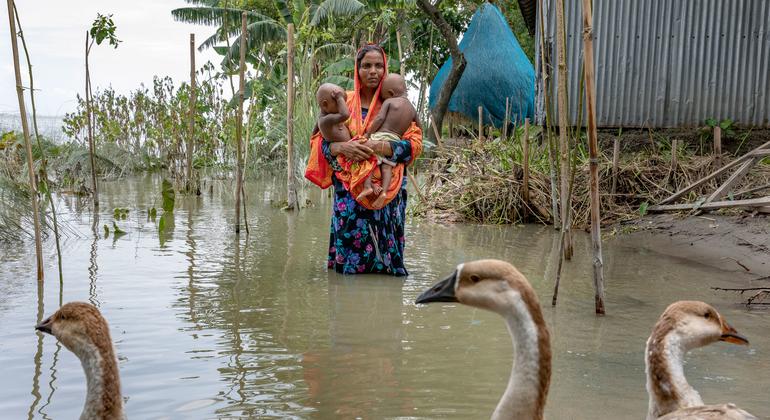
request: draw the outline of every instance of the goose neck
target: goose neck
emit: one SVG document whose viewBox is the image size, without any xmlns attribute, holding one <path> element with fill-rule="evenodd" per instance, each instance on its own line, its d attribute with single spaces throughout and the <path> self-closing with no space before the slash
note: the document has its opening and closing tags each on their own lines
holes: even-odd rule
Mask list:
<svg viewBox="0 0 770 420">
<path fill-rule="evenodd" d="M 648 339 L 646 353 L 647 387 L 649 399 L 648 419 L 654 419 L 678 409 L 703 405 L 703 401 L 697 391 L 689 385 L 684 374 L 683 363 L 684 356 L 688 349 L 682 339 L 674 333 L 664 335 L 652 336 Z"/>
</svg>

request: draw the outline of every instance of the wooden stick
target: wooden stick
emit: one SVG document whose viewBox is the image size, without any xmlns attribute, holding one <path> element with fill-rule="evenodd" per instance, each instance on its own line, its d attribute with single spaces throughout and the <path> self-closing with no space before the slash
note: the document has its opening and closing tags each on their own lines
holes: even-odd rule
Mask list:
<svg viewBox="0 0 770 420">
<path fill-rule="evenodd" d="M 441 147 L 442 145 L 442 141 L 439 131 L 438 133 L 438 129 L 435 123 L 431 122 L 431 126 L 432 126 L 437 144 L 437 146 Z"/>
<path fill-rule="evenodd" d="M 665 211 L 675 211 L 696 209 L 703 210 L 711 210 L 724 208 L 745 207 L 759 207 L 770 206 L 770 196 L 760 198 L 741 200 L 716 201 L 699 205 L 696 203 L 681 204 L 661 205 L 650 206 L 647 210 L 650 212 Z"/>
<path fill-rule="evenodd" d="M 741 163 L 750 158 L 761 155 L 767 151 L 762 149 L 770 145 L 770 141 L 767 142 L 748 152 L 739 158 L 734 160 L 711 174 L 693 183 L 681 190 L 675 193 L 659 203 L 660 206 L 671 202 L 679 198 L 691 190 L 716 177 L 733 167 Z"/>
<path fill-rule="evenodd" d="M 603 259 L 602 253 L 600 224 L 601 222 L 600 207 L 598 163 L 598 137 L 596 125 L 593 50 L 592 40 L 593 36 L 592 27 L 592 9 L 591 0 L 583 0 L 583 32 L 584 54 L 584 73 L 588 129 L 588 135 L 590 179 L 591 221 L 591 226 L 593 278 L 595 291 L 595 313 L 599 315 L 605 315 L 604 294 Z"/>
<path fill-rule="evenodd" d="M 732 186 L 742 179 L 759 159 L 758 157 L 745 162 L 713 193 L 706 199 L 705 203 L 709 203 L 716 199 L 726 196 Z"/>
<path fill-rule="evenodd" d="M 399 73 L 404 74 L 403 65 L 404 65 L 403 58 L 402 46 L 401 39 L 401 35 L 400 30 L 397 30 L 396 33 L 397 43 L 399 58 Z"/>
<path fill-rule="evenodd" d="M 714 145 L 715 165 L 717 168 L 721 167 L 721 127 L 717 124 L 714 128 L 713 134 L 714 140 Z"/>
<path fill-rule="evenodd" d="M 194 126 L 196 103 L 195 65 L 195 34 L 191 32 L 189 41 L 190 55 L 190 95 L 188 131 L 187 152 L 186 181 L 186 189 L 187 193 L 191 193 L 193 189 L 192 180 L 192 176 L 194 140 Z"/>
<path fill-rule="evenodd" d="M 287 207 L 290 209 L 298 209 L 297 196 L 294 180 L 294 158 L 293 154 L 294 112 L 294 43 L 295 45 L 294 35 L 295 31 L 294 24 L 288 24 L 287 55 L 287 151 Z"/>
<path fill-rule="evenodd" d="M 421 191 L 419 185 L 411 172 L 408 171 L 408 168 L 404 168 L 404 170 L 407 174 L 409 179 L 413 184 L 419 198 L 423 203 L 427 203 L 427 201 Z"/>
<path fill-rule="evenodd" d="M 33 217 L 37 270 L 38 289 L 42 288 L 42 281 L 44 277 L 42 250 L 42 242 L 40 228 L 40 218 L 37 200 L 37 191 L 35 179 L 33 158 L 31 144 L 30 133 L 28 125 L 26 109 L 24 101 L 17 39 L 16 24 L 13 12 L 14 6 L 13 0 L 8 0 L 7 3 L 13 60 L 15 75 L 16 88 L 25 145 L 25 149 L 30 187 L 30 194 L 33 213 Z"/>
<path fill-rule="evenodd" d="M 673 139 L 672 141 L 671 152 L 671 169 L 672 175 L 676 170 L 678 166 L 678 139 Z"/>
<path fill-rule="evenodd" d="M 613 147 L 612 175 L 611 193 L 613 197 L 616 192 L 619 162 L 620 142 L 620 130 L 617 137 L 615 137 Z"/>
<path fill-rule="evenodd" d="M 510 106 L 508 97 L 506 97 L 506 102 L 505 113 L 503 121 L 502 134 L 502 138 L 503 140 L 507 140 L 508 136 L 509 114 L 509 108 Z"/>
<path fill-rule="evenodd" d="M 242 136 L 243 114 L 243 109 L 245 81 L 245 63 L 246 41 L 247 33 L 246 29 L 247 21 L 247 14 L 243 11 L 241 22 L 241 33 L 239 50 L 240 54 L 239 69 L 239 80 L 238 101 L 239 105 L 238 109 L 236 131 L 236 154 L 237 158 L 236 167 L 236 187 L 235 194 L 236 198 L 235 209 L 236 220 L 235 221 L 235 232 L 237 236 L 240 231 L 240 219 L 242 188 L 242 173 L 243 169 L 242 160 Z"/>
<path fill-rule="evenodd" d="M 753 188 L 739 192 L 734 194 L 734 198 L 739 196 L 753 193 L 766 189 L 770 188 L 770 183 L 764 185 Z"/>
<path fill-rule="evenodd" d="M 571 198 L 569 192 L 570 169 L 569 158 L 569 142 L 568 138 L 569 124 L 568 118 L 569 112 L 567 98 L 567 85 L 566 44 L 564 6 L 563 2 L 556 2 L 556 38 L 557 50 L 558 90 L 557 101 L 559 125 L 559 143 L 560 165 L 561 227 L 564 232 L 564 258 L 570 260 L 573 253 L 570 228 L 571 220 L 570 214 L 571 210 Z"/>
<path fill-rule="evenodd" d="M 523 198 L 525 205 L 525 213 L 529 205 L 529 136 L 529 125 L 530 123 L 529 118 L 526 118 L 524 124 L 524 133 L 522 141 L 523 155 Z"/>
<path fill-rule="evenodd" d="M 483 111 L 482 106 L 478 106 L 478 139 L 479 141 L 483 141 Z"/>
</svg>

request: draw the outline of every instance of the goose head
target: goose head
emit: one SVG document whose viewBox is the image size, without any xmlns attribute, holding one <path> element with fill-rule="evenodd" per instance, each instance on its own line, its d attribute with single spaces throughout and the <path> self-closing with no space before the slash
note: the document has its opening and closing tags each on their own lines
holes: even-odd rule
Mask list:
<svg viewBox="0 0 770 420">
<path fill-rule="evenodd" d="M 97 348 L 107 345 L 111 348 L 111 343 L 108 325 L 106 321 L 95 307 L 89 304 L 81 302 L 71 302 L 64 305 L 52 315 L 36 326 L 36 330 L 53 335 L 68 349 L 79 356 Z"/>
<path fill-rule="evenodd" d="M 685 351 L 704 346 L 720 341 L 741 345 L 748 345 L 748 340 L 734 329 L 715 308 L 705 302 L 695 301 L 679 301 L 670 305 L 663 313 L 654 327 L 652 336 L 660 338 L 667 337 L 673 337 L 680 343 Z"/>
<path fill-rule="evenodd" d="M 472 261 L 458 265 L 453 273 L 424 292 L 417 298 L 416 303 L 446 302 L 456 302 L 466 305 L 495 312 L 502 316 L 506 317 L 514 312 L 514 305 L 521 300 L 528 306 L 539 306 L 537 298 L 527 279 L 510 264 L 502 261 L 492 259 Z"/>
</svg>

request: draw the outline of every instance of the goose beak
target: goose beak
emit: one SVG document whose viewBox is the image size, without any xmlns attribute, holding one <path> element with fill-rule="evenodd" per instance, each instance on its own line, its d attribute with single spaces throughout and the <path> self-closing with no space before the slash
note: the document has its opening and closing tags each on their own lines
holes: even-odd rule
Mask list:
<svg viewBox="0 0 770 420">
<path fill-rule="evenodd" d="M 727 322 L 722 321 L 722 334 L 719 340 L 730 343 L 740 345 L 749 345 L 748 339 L 743 336 L 736 331 L 733 327 L 726 323 Z"/>
<path fill-rule="evenodd" d="M 458 301 L 455 295 L 455 287 L 457 276 L 457 271 L 454 271 L 450 276 L 434 285 L 429 289 L 425 291 L 416 299 L 415 303 L 419 304 L 423 303 L 440 302 L 458 302 Z"/>
<path fill-rule="evenodd" d="M 40 331 L 48 334 L 52 334 L 52 329 L 51 331 L 52 323 L 51 316 L 35 326 L 36 331 Z"/>
</svg>

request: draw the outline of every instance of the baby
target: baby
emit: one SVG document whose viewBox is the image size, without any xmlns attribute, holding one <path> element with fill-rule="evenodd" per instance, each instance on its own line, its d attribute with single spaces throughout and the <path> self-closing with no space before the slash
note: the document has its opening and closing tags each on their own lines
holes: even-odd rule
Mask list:
<svg viewBox="0 0 770 420">
<path fill-rule="evenodd" d="M 400 141 L 403 135 L 409 128 L 413 122 L 417 122 L 417 112 L 407 97 L 407 91 L 405 79 L 400 74 L 392 73 L 384 77 L 381 89 L 381 95 L 383 102 L 381 109 L 366 131 L 365 136 L 373 140 L 396 142 Z M 377 154 L 381 175 L 381 186 L 373 183 L 371 174 L 364 182 L 364 190 L 358 195 L 357 200 L 373 194 L 378 196 L 372 205 L 376 208 L 380 208 L 384 205 L 386 197 L 384 193 L 389 186 L 392 176 L 392 168 L 397 164 Z"/>
<path fill-rule="evenodd" d="M 317 101 L 321 111 L 317 123 L 317 128 L 325 139 L 330 142 L 345 142 L 351 139 L 350 132 L 344 123 L 349 119 L 350 115 L 346 102 L 346 92 L 339 86 L 329 83 L 324 83 L 317 89 Z"/>
</svg>

